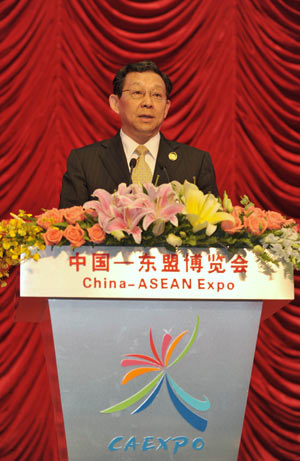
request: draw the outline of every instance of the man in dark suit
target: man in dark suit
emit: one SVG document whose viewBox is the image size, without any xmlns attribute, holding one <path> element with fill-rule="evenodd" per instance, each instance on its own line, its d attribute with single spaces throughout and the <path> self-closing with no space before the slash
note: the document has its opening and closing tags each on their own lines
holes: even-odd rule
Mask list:
<svg viewBox="0 0 300 461">
<path fill-rule="evenodd" d="M 120 116 L 122 128 L 113 138 L 95 143 L 72 151 L 68 159 L 66 172 L 63 179 L 60 203 L 61 208 L 82 204 L 91 199 L 91 195 L 95 189 L 102 188 L 110 192 L 115 191 L 120 183 L 131 183 L 131 175 L 138 166 L 141 159 L 138 150 L 138 146 L 145 146 L 144 164 L 153 183 L 157 185 L 175 180 L 182 183 L 186 180 L 193 182 L 205 193 L 210 192 L 217 196 L 218 192 L 213 165 L 208 153 L 184 144 L 168 140 L 159 131 L 162 124 L 167 115 L 170 105 L 169 95 L 172 88 L 171 80 L 157 68 L 156 64 L 150 61 L 143 61 L 138 63 L 128 64 L 117 73 L 113 83 L 114 93 L 109 97 L 110 108 Z"/>
</svg>

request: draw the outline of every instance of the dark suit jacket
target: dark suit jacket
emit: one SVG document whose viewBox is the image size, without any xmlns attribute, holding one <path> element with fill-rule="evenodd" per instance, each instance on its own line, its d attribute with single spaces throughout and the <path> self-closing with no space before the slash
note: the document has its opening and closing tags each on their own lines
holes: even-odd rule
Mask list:
<svg viewBox="0 0 300 461">
<path fill-rule="evenodd" d="M 63 177 L 62 188 L 60 200 L 60 209 L 82 204 L 91 199 L 91 195 L 96 189 L 101 188 L 105 189 L 111 193 L 123 182 L 130 184 L 131 180 L 126 158 L 119 133 L 115 137 L 86 146 L 78 149 L 72 150 L 67 162 L 67 170 Z M 155 183 L 158 176 L 158 185 L 174 180 L 182 183 L 186 180 L 193 182 L 205 193 L 211 192 L 218 197 L 215 173 L 209 153 L 184 144 L 168 140 L 161 134 L 159 150 L 152 182 Z M 168 155 L 171 152 L 177 152 L 177 160 L 171 160 Z"/>
</svg>

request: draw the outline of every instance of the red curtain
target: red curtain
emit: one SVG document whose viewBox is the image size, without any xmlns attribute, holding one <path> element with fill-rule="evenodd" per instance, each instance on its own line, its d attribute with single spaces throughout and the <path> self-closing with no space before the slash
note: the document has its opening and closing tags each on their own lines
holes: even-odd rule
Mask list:
<svg viewBox="0 0 300 461">
<path fill-rule="evenodd" d="M 115 72 L 126 63 L 151 58 L 170 76 L 174 84 L 171 112 L 162 129 L 166 136 L 210 151 L 216 170 L 219 190 L 226 190 L 236 204 L 244 193 L 259 206 L 277 211 L 300 220 L 300 137 L 299 106 L 300 98 L 300 8 L 298 0 L 113 0 L 34 0 L 6 0 L 0 4 L 2 70 L 0 99 L 2 116 L 0 193 L 2 217 L 21 208 L 33 213 L 58 205 L 61 181 L 70 149 L 112 136 L 119 127 L 118 119 L 108 108 L 107 98 L 112 90 L 111 82 Z M 1 342 L 1 372 L 0 460 L 57 460 L 60 455 L 55 427 L 53 396 L 50 389 L 42 338 L 43 329 L 49 329 L 49 319 L 42 323 L 14 323 L 14 312 L 17 295 L 17 273 L 13 272 L 9 285 L 1 294 L 0 328 Z M 300 460 L 300 312 L 300 275 L 296 274 L 296 300 L 272 318 L 262 323 L 260 328 L 239 456 L 239 461 Z"/>
</svg>

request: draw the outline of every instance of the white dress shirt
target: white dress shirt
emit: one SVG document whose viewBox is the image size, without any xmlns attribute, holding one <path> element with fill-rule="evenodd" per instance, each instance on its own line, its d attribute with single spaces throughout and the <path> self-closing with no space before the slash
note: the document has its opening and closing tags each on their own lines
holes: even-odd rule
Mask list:
<svg viewBox="0 0 300 461">
<path fill-rule="evenodd" d="M 160 138 L 160 133 L 158 132 L 155 136 L 149 139 L 144 145 L 147 147 L 148 151 L 145 156 L 145 160 L 149 166 L 153 175 L 159 148 Z M 127 135 L 120 129 L 120 135 L 127 161 L 128 167 L 130 169 L 129 165 L 132 158 L 136 158 L 139 156 L 135 152 L 135 150 L 139 144 Z"/>
</svg>

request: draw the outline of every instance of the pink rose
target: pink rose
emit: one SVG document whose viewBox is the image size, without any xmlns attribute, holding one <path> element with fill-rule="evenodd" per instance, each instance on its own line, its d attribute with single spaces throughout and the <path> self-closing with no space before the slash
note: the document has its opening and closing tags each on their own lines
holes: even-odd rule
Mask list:
<svg viewBox="0 0 300 461">
<path fill-rule="evenodd" d="M 248 210 L 247 211 L 247 215 L 244 216 L 244 226 L 246 230 L 246 231 L 250 232 L 255 235 L 259 235 L 263 233 L 267 228 L 267 218 L 266 213 L 265 211 L 258 208 L 253 207 Z"/>
<path fill-rule="evenodd" d="M 84 234 L 84 230 L 80 227 L 78 223 L 75 224 L 77 225 L 68 225 L 64 232 L 63 233 L 64 237 L 70 242 L 71 246 L 75 247 L 79 247 L 83 245 L 85 243 Z"/>
<path fill-rule="evenodd" d="M 42 228 L 47 229 L 52 225 L 56 223 L 60 223 L 63 222 L 63 210 L 59 210 L 55 208 L 48 210 L 42 214 L 37 216 L 37 224 L 42 227 Z"/>
<path fill-rule="evenodd" d="M 72 206 L 74 207 L 64 209 L 63 213 L 66 220 L 68 224 L 74 224 L 78 221 L 82 221 L 86 219 L 86 217 L 82 206 Z"/>
<path fill-rule="evenodd" d="M 99 224 L 96 224 L 89 228 L 88 229 L 88 234 L 90 238 L 91 241 L 95 243 L 102 243 L 105 239 L 106 234 L 100 226 Z"/>
<path fill-rule="evenodd" d="M 240 216 L 242 213 L 244 209 L 243 208 L 239 206 L 235 206 L 231 214 L 233 217 L 235 221 L 234 223 L 230 221 L 226 221 L 226 220 L 221 222 L 221 228 L 226 232 L 230 234 L 233 234 L 239 232 L 243 229 L 243 224 L 240 218 Z"/>
<path fill-rule="evenodd" d="M 61 240 L 63 236 L 63 231 L 53 227 L 48 227 L 48 228 L 45 233 L 42 234 L 42 236 L 44 240 L 46 245 L 54 245 L 58 244 Z"/>
</svg>

